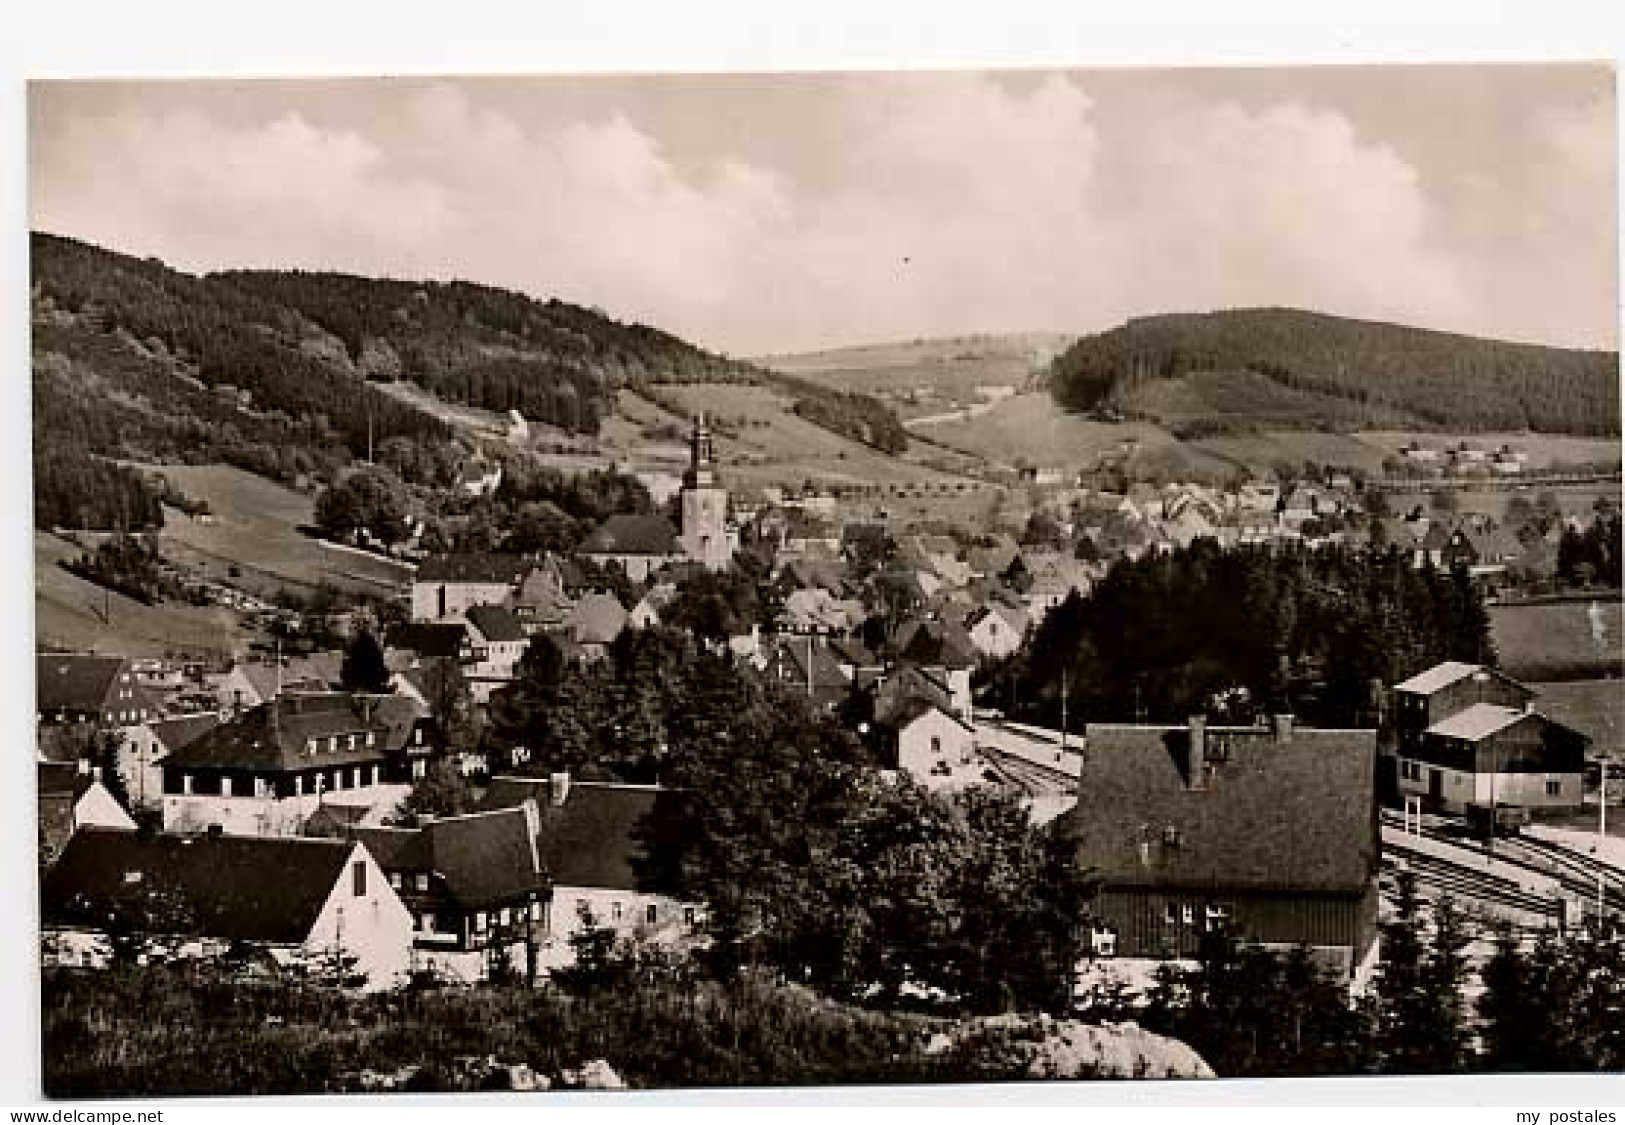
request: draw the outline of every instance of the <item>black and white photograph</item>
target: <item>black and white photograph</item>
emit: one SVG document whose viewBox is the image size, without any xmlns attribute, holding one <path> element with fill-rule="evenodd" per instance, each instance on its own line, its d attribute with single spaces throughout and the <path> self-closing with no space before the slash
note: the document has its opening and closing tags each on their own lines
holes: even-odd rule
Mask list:
<svg viewBox="0 0 1625 1125">
<path fill-rule="evenodd" d="M 32 656 L 34 887 L 41 1095 L 56 1100 L 505 1092 L 534 1106 L 573 1092 L 1531 1074 L 1625 1072 L 1625 762 L 1616 67 L 1590 60 L 388 75 L 37 76 L 26 84 L 27 335 L 32 515 Z"/>
</svg>

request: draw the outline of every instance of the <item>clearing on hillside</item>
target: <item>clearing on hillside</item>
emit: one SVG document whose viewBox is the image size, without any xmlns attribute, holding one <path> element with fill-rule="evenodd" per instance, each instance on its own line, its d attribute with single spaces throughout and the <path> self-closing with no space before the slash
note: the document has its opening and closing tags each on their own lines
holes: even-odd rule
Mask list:
<svg viewBox="0 0 1625 1125">
<path fill-rule="evenodd" d="M 298 530 L 313 520 L 313 499 L 244 470 L 223 465 L 145 467 L 164 474 L 187 496 L 208 501 L 213 516 L 205 522 L 168 509 L 161 538 L 164 554 L 177 564 L 192 568 L 201 575 L 265 597 L 284 587 L 307 593 L 324 584 L 343 590 L 374 596 L 390 596 L 401 592 L 413 571 L 407 564 L 333 546 Z"/>
<path fill-rule="evenodd" d="M 246 653 L 254 634 L 242 625 L 236 612 L 221 606 L 200 607 L 177 602 L 149 606 L 69 573 L 57 563 L 78 558 L 82 549 L 48 532 L 34 533 L 34 595 L 36 644 L 140 657 L 158 657 L 179 652 L 209 659 Z"/>
<path fill-rule="evenodd" d="M 1502 667 L 1512 676 L 1528 681 L 1585 679 L 1618 674 L 1625 659 L 1621 630 L 1625 617 L 1617 593 L 1604 598 L 1543 603 L 1493 605 L 1489 607 L 1492 636 Z"/>
</svg>

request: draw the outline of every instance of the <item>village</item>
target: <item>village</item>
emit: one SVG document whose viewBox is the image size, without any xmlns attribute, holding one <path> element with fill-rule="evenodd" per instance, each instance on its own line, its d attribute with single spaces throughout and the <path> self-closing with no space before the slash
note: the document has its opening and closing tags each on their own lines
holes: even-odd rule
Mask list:
<svg viewBox="0 0 1625 1125">
<path fill-rule="evenodd" d="M 1064 709 L 1056 727 L 1017 721 L 988 693 L 986 671 L 1021 652 L 1048 616 L 1089 593 L 1117 560 L 1153 557 L 1207 540 L 1226 550 L 1290 543 L 1313 549 L 1392 543 L 1419 568 L 1465 571 L 1483 589 L 1497 589 L 1528 549 L 1508 532 L 1438 512 L 1373 518 L 1345 480 L 1321 487 L 1134 485 L 1122 494 L 1053 490 L 1017 538 L 914 533 L 895 538 L 873 520 L 840 523 L 827 495 L 730 498 L 703 415 L 689 434 L 690 462 L 671 499 L 677 522 L 659 514 L 610 515 L 572 555 L 432 554 L 421 559 L 403 596 L 406 618 L 377 628 L 360 616 L 348 648 L 211 667 L 201 662 L 40 651 L 37 661 L 44 950 L 49 963 L 85 967 L 108 963 L 134 891 L 179 900 L 189 923 L 161 936 L 196 954 L 248 943 L 282 966 L 337 954 L 374 990 L 424 976 L 469 984 L 521 965 L 530 981 L 571 964 L 588 930 L 684 952 L 707 944 L 707 903 L 674 897 L 649 884 L 646 823 L 684 795 L 655 776 L 632 780 L 532 761 L 533 746 L 490 747 L 447 737 L 460 709 L 501 706 L 538 642 L 576 669 L 604 661 L 623 636 L 660 628 L 692 584 L 729 573 L 752 543 L 782 599 L 768 621 L 722 612 L 705 629 L 712 649 L 850 726 L 883 768 L 937 793 L 984 785 L 1015 796 L 1035 825 L 1068 834 L 1078 868 L 1101 880 L 1076 948 L 1080 997 L 1105 974 L 1146 982 L 1158 963 L 1194 957 L 1204 934 L 1224 927 L 1267 949 L 1304 948 L 1349 988 L 1365 987 L 1397 874 L 1409 871 L 1427 896 L 1452 897 L 1531 932 L 1625 912 L 1625 859 L 1618 840 L 1541 824 L 1552 813 L 1604 817 L 1610 748 L 1542 713 L 1536 692 L 1491 667 L 1445 661 L 1378 689 L 1367 727 L 1317 729 L 1280 712 L 1236 722 L 1098 723 Z M 471 808 L 448 815 L 401 816 L 402 805 L 447 770 L 469 786 Z M 356 683 L 356 649 L 373 645 L 381 683 Z M 1625 778 L 1606 799 L 1625 801 Z"/>
</svg>

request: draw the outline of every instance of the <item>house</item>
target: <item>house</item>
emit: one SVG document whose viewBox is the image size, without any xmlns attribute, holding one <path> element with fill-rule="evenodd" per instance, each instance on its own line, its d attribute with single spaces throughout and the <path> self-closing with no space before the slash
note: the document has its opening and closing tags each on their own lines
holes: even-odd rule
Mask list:
<svg viewBox="0 0 1625 1125">
<path fill-rule="evenodd" d="M 1534 710 L 1535 691 L 1495 670 L 1478 665 L 1446 661 L 1396 686 L 1393 695 L 1399 794 L 1428 808 L 1461 814 L 1473 807 L 1509 806 L 1534 810 L 1575 809 L 1580 808 L 1589 739 L 1583 734 Z"/>
<path fill-rule="evenodd" d="M 160 714 L 157 701 L 136 675 L 128 659 L 118 656 L 106 656 L 84 653 L 38 653 L 36 660 L 36 713 L 39 724 L 92 724 L 113 728 L 134 726 Z"/>
<path fill-rule="evenodd" d="M 592 659 L 602 656 L 628 625 L 629 615 L 614 595 L 605 590 L 584 596 L 576 603 L 566 620 L 564 630 L 567 637 L 581 649 L 584 657 Z"/>
<path fill-rule="evenodd" d="M 449 620 L 441 622 L 411 622 L 391 626 L 385 632 L 383 644 L 387 664 L 394 669 L 420 667 L 425 660 L 450 660 L 464 666 L 482 658 L 482 646 L 476 643 L 476 634 L 468 620 Z"/>
<path fill-rule="evenodd" d="M 460 472 L 457 484 L 457 489 L 466 495 L 474 497 L 488 496 L 494 494 L 500 485 L 503 473 L 501 464 L 489 464 L 480 458 L 473 458 Z"/>
<path fill-rule="evenodd" d="M 1092 957 L 1143 960 L 1187 959 L 1197 952 L 1203 931 L 1223 924 L 1244 940 L 1277 950 L 1305 946 L 1346 978 L 1364 970 L 1376 943 L 1379 840 L 1374 788 L 1376 731 L 1296 728 L 1290 716 L 1276 716 L 1267 726 L 1211 728 L 1199 717 L 1182 726 L 1094 725 L 1086 727 L 1076 807 L 1055 822 L 1073 843 L 1078 864 L 1101 881 L 1092 910 L 1090 948 Z"/>
<path fill-rule="evenodd" d="M 786 631 L 799 634 L 814 633 L 844 633 L 862 622 L 864 614 L 862 604 L 851 599 L 839 599 L 822 587 L 794 589 L 785 599 L 778 624 Z"/>
<path fill-rule="evenodd" d="M 671 563 L 681 561 L 685 556 L 679 544 L 677 531 L 665 516 L 657 514 L 617 514 L 606 518 L 583 542 L 576 553 L 603 566 L 618 565 L 633 582 L 645 582 L 650 575 Z"/>
<path fill-rule="evenodd" d="M 769 638 L 761 645 L 757 662 L 765 676 L 806 695 L 816 708 L 835 709 L 849 698 L 852 680 L 828 639 L 809 634 L 797 636 L 781 634 Z"/>
<path fill-rule="evenodd" d="M 372 988 L 390 988 L 406 979 L 412 944 L 411 917 L 366 849 L 355 842 L 322 839 L 155 835 L 122 829 L 86 828 L 76 833 L 42 883 L 42 939 L 48 963 L 97 966 L 107 963 L 112 952 L 108 931 L 110 922 L 174 944 L 180 956 L 205 956 L 248 946 L 282 966 L 310 965 L 331 957 L 353 959 L 353 969 Z"/>
<path fill-rule="evenodd" d="M 234 662 L 230 667 L 208 678 L 206 682 L 218 710 L 236 711 L 256 706 L 279 694 L 279 678 L 277 667 L 264 663 L 246 663 Z"/>
<path fill-rule="evenodd" d="M 676 596 L 676 585 L 669 582 L 660 582 L 650 589 L 629 612 L 627 624 L 634 629 L 648 629 L 659 625 L 661 614 Z"/>
<path fill-rule="evenodd" d="M 224 717 L 218 712 L 204 712 L 165 719 L 155 719 L 121 731 L 115 755 L 114 767 L 133 807 L 139 809 L 158 809 L 162 803 L 162 763 L 169 754 L 184 747 L 222 722 Z"/>
<path fill-rule="evenodd" d="M 42 866 L 50 866 L 60 855 L 74 834 L 81 828 L 96 827 L 134 830 L 136 823 L 101 781 L 98 770 L 87 763 L 40 762 L 37 766 L 37 794 L 39 859 Z"/>
<path fill-rule="evenodd" d="M 530 432 L 528 422 L 522 414 L 516 409 L 509 409 L 507 423 L 507 437 L 514 442 L 523 442 L 528 440 Z"/>
<path fill-rule="evenodd" d="M 947 684 L 951 699 L 949 709 L 963 717 L 971 714 L 971 673 L 978 661 L 975 646 L 961 627 L 948 622 L 915 619 L 901 626 L 893 642 L 896 662 L 903 667 L 916 667 L 933 674 Z"/>
<path fill-rule="evenodd" d="M 503 605 L 520 585 L 533 564 L 518 556 L 491 553 L 434 554 L 423 560 L 413 578 L 411 593 L 411 620 L 415 622 L 432 622 L 460 616 L 474 605 Z"/>
<path fill-rule="evenodd" d="M 907 774 L 924 787 L 938 791 L 953 790 L 987 782 L 989 764 L 977 753 L 974 729 L 967 720 L 942 707 L 939 702 L 919 696 L 913 696 L 875 722 L 882 745 L 883 759 L 893 768 Z"/>
<path fill-rule="evenodd" d="M 535 806 L 525 805 L 439 818 L 415 828 L 376 826 L 341 830 L 346 837 L 364 844 L 412 916 L 413 968 L 467 983 L 489 977 L 498 966 L 523 973 L 532 967 L 543 933 L 550 884 L 537 850 Z"/>
<path fill-rule="evenodd" d="M 1422 736 L 1430 727 L 1476 704 L 1486 703 L 1514 709 L 1525 709 L 1537 695 L 1533 689 L 1495 669 L 1472 663 L 1446 660 L 1393 686 L 1390 694 L 1389 717 L 1399 754 L 1419 752 Z"/>
<path fill-rule="evenodd" d="M 381 797 L 387 784 L 408 782 L 424 775 L 436 744 L 426 717 L 416 701 L 400 697 L 333 694 L 285 697 L 256 707 L 206 732 L 163 759 L 163 824 L 168 831 L 188 831 L 215 825 L 234 835 L 297 835 L 328 793 L 369 789 Z"/>
<path fill-rule="evenodd" d="M 973 608 L 960 624 L 972 645 L 981 657 L 994 660 L 1003 658 L 1020 648 L 1030 624 L 1030 619 L 1024 610 L 991 599 Z"/>
<path fill-rule="evenodd" d="M 570 581 L 566 571 L 576 569 L 573 564 L 549 554 L 530 568 L 506 602 L 528 634 L 556 631 L 562 627 L 572 605 Z"/>
<path fill-rule="evenodd" d="M 514 677 L 516 667 L 529 643 L 529 638 L 517 616 L 509 609 L 499 606 L 478 606 L 468 609 L 467 616 L 476 658 L 465 671 L 472 696 L 479 703 L 486 703 L 493 691 L 509 683 Z"/>
<path fill-rule="evenodd" d="M 570 940 L 590 920 L 594 926 L 613 930 L 617 935 L 671 948 L 687 948 L 700 939 L 703 913 L 699 905 L 666 895 L 651 871 L 650 828 L 682 800 L 682 793 L 659 786 L 580 781 L 560 772 L 547 778 L 495 777 L 480 804 L 483 809 L 511 809 L 529 803 L 537 810 L 536 847 L 553 892 L 544 912 L 544 937 L 540 954 L 544 968 L 571 964 L 574 953 Z"/>
</svg>

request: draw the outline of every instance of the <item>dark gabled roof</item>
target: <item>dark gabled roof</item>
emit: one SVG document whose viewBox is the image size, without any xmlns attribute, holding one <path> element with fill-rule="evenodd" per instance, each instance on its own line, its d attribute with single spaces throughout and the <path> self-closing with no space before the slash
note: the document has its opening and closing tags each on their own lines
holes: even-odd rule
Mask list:
<svg viewBox="0 0 1625 1125">
<path fill-rule="evenodd" d="M 517 584 L 533 563 L 521 556 L 492 553 L 433 554 L 421 562 L 415 576 L 415 582 L 469 583 L 474 584 Z"/>
<path fill-rule="evenodd" d="M 974 667 L 977 663 L 977 650 L 961 626 L 947 622 L 916 619 L 906 623 L 899 629 L 896 640 L 898 662 L 949 668 Z"/>
<path fill-rule="evenodd" d="M 42 917 L 47 926 L 103 927 L 109 915 L 135 913 L 141 927 L 159 933 L 191 933 L 219 938 L 294 944 L 305 941 L 355 848 L 354 842 L 283 837 L 161 836 L 146 838 L 127 830 L 83 828 L 76 833 L 42 883 Z"/>
<path fill-rule="evenodd" d="M 681 798 L 676 791 L 650 786 L 639 786 L 571 780 L 563 804 L 552 803 L 550 783 L 545 779 L 494 777 L 481 805 L 489 809 L 516 807 L 528 799 L 534 801 L 539 817 L 537 844 L 542 864 L 555 889 L 575 887 L 638 891 L 650 889 L 647 877 L 648 845 L 645 833 L 658 803 Z"/>
<path fill-rule="evenodd" d="M 223 722 L 222 716 L 214 712 L 197 713 L 147 723 L 148 727 L 169 753 L 182 749 Z"/>
<path fill-rule="evenodd" d="M 850 683 L 843 669 L 840 659 L 824 639 L 808 636 L 777 635 L 768 641 L 765 668 L 772 677 L 794 687 L 805 689 L 809 679 L 809 656 L 811 661 L 811 678 L 813 689 L 837 689 L 844 694 Z"/>
<path fill-rule="evenodd" d="M 1374 794 L 1376 732 L 1298 728 L 1286 740 L 1274 738 L 1267 728 L 1208 728 L 1209 749 L 1227 748 L 1198 789 L 1186 785 L 1184 761 L 1189 741 L 1188 727 L 1090 725 L 1086 730 L 1077 806 L 1059 822 L 1076 844 L 1079 866 L 1116 885 L 1208 887 L 1357 893 L 1364 889 L 1379 860 Z M 1169 828 L 1178 833 L 1176 846 L 1164 843 Z"/>
<path fill-rule="evenodd" d="M 474 909 L 546 892 L 547 882 L 528 812 L 521 808 L 487 811 L 435 820 L 422 828 L 432 869 L 442 876 L 446 891 L 463 907 Z"/>
<path fill-rule="evenodd" d="M 500 643 L 524 640 L 526 635 L 517 617 L 508 609 L 498 606 L 476 606 L 469 609 L 466 614 L 467 618 L 487 641 Z"/>
<path fill-rule="evenodd" d="M 894 670 L 881 681 L 876 691 L 876 722 L 899 729 L 903 724 L 897 716 L 919 703 L 924 703 L 950 714 L 953 710 L 952 691 L 948 684 L 925 668 L 917 666 L 903 666 Z"/>
<path fill-rule="evenodd" d="M 426 658 L 458 658 L 468 640 L 467 626 L 461 622 L 428 623 L 416 622 L 391 626 L 386 632 L 384 645 L 385 649 L 409 651 Z"/>
<path fill-rule="evenodd" d="M 907 695 L 883 717 L 877 716 L 876 722 L 899 733 L 918 719 L 935 711 L 968 731 L 974 731 L 972 726 L 948 707 L 935 700 L 919 695 Z"/>
<path fill-rule="evenodd" d="M 129 669 L 129 663 L 125 657 L 62 653 L 38 653 L 36 663 L 36 688 L 37 710 L 46 715 L 62 712 L 101 712 L 105 708 L 120 709 L 109 701 L 121 677 L 127 677 L 127 686 L 139 693 L 127 708 L 151 707 L 150 702 Z"/>
<path fill-rule="evenodd" d="M 631 514 L 617 514 L 609 517 L 594 530 L 580 546 L 579 552 L 585 554 L 626 555 L 673 555 L 678 553 L 677 532 L 668 519 L 658 514 L 639 515 Z"/>
<path fill-rule="evenodd" d="M 437 874 L 446 894 L 465 909 L 478 909 L 523 900 L 531 895 L 545 895 L 548 881 L 536 846 L 530 814 L 521 806 L 497 808 L 433 820 L 417 828 L 361 827 L 348 829 L 346 835 L 364 844 L 384 871 Z"/>
<path fill-rule="evenodd" d="M 203 734 L 166 758 L 164 765 L 183 768 L 208 768 L 270 771 L 321 768 L 377 761 L 406 747 L 422 710 L 415 700 L 400 696 L 356 696 L 341 694 L 291 695 L 255 707 Z M 355 747 L 328 750 L 323 740 L 314 755 L 305 752 L 307 741 L 370 731 L 374 732 L 374 746 L 368 747 L 362 739 Z"/>
</svg>

